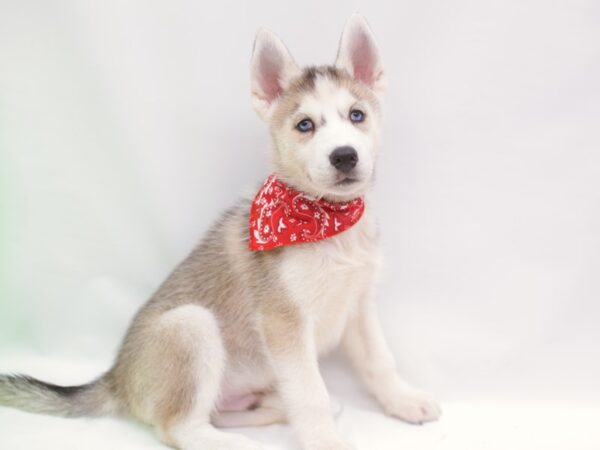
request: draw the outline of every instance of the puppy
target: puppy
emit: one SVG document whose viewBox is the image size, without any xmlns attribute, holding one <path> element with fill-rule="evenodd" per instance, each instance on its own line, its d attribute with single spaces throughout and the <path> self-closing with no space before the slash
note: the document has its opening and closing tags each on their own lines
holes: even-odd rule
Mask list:
<svg viewBox="0 0 600 450">
<path fill-rule="evenodd" d="M 385 82 L 381 59 L 372 32 L 363 18 L 354 14 L 345 25 L 335 65 L 300 69 L 282 42 L 268 30 L 260 30 L 255 41 L 251 65 L 251 94 L 254 108 L 267 123 L 271 134 L 274 171 L 254 198 L 242 201 L 226 212 L 192 253 L 183 261 L 135 316 L 112 368 L 95 381 L 82 386 L 62 387 L 19 375 L 0 376 L 0 404 L 35 412 L 72 417 L 124 413 L 154 426 L 165 443 L 182 450 L 260 449 L 258 444 L 242 436 L 221 431 L 223 427 L 255 426 L 289 421 L 305 450 L 339 450 L 351 448 L 336 431 L 327 391 L 319 372 L 318 357 L 341 345 L 366 386 L 388 414 L 414 424 L 438 419 L 441 410 L 430 396 L 411 387 L 396 374 L 394 359 L 384 340 L 374 307 L 374 281 L 379 263 L 377 230 L 368 198 L 380 141 L 380 98 Z"/>
</svg>

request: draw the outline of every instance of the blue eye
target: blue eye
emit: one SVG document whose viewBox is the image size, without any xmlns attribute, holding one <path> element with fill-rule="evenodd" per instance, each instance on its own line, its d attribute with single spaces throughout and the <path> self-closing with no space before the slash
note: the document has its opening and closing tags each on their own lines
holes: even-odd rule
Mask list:
<svg viewBox="0 0 600 450">
<path fill-rule="evenodd" d="M 309 119 L 303 119 L 303 120 L 299 122 L 296 126 L 296 127 L 300 132 L 305 133 L 313 130 L 314 128 L 314 123 Z"/>
<path fill-rule="evenodd" d="M 356 109 L 354 109 L 350 111 L 350 115 L 349 116 L 351 121 L 355 123 L 359 123 L 364 121 L 365 117 L 365 115 L 363 111 Z"/>
</svg>

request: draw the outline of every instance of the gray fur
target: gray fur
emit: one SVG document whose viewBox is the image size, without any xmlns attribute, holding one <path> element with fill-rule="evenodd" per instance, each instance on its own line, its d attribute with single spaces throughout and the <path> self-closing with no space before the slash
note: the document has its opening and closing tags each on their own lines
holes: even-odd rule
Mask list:
<svg viewBox="0 0 600 450">
<path fill-rule="evenodd" d="M 165 342 L 163 333 L 156 326 L 159 317 L 168 311 L 186 304 L 198 304 L 212 311 L 220 324 L 227 353 L 235 356 L 235 365 L 242 367 L 264 364 L 265 356 L 257 344 L 260 340 L 256 313 L 274 292 L 284 292 L 274 267 L 281 250 L 266 252 L 253 252 L 248 249 L 248 221 L 249 201 L 243 200 L 223 215 L 194 250 L 173 272 L 144 306 L 138 311 L 129 328 L 113 367 L 99 380 L 86 385 L 65 387 L 57 386 L 22 375 L 0 376 L 0 405 L 37 413 L 74 417 L 86 415 L 99 415 L 121 410 L 147 422 L 153 422 L 158 418 L 145 413 L 143 404 L 149 396 L 157 396 L 156 401 L 174 415 L 183 414 L 191 405 L 186 403 L 192 396 L 193 384 L 186 385 L 184 374 L 196 355 L 174 355 L 176 344 Z M 169 387 L 168 374 L 174 381 L 181 395 L 168 391 L 161 398 L 160 391 Z M 173 400 L 179 400 L 177 405 L 169 405 Z M 156 377 L 148 376 L 155 371 Z"/>
<path fill-rule="evenodd" d="M 112 412 L 108 387 L 105 381 L 101 379 L 88 384 L 76 386 L 61 386 L 47 383 L 25 375 L 0 375 L 0 405 L 7 406 L 23 410 L 28 412 L 68 417 L 97 416 Z"/>
</svg>

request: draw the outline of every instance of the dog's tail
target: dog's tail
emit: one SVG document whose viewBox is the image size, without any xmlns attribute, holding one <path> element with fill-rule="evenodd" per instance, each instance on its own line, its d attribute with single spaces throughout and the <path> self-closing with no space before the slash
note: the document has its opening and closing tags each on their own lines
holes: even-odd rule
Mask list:
<svg viewBox="0 0 600 450">
<path fill-rule="evenodd" d="M 21 375 L 0 375 L 0 406 L 7 406 L 29 412 L 67 417 L 100 416 L 116 412 L 116 404 L 110 391 L 106 377 L 102 377 L 97 380 L 87 384 L 75 386 L 60 386 L 44 382 L 29 376 Z"/>
</svg>

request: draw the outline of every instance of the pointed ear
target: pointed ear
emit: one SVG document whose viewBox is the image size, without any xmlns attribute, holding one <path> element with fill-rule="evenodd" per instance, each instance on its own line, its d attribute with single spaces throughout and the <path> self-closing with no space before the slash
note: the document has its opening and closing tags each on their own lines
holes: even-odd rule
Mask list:
<svg viewBox="0 0 600 450">
<path fill-rule="evenodd" d="M 360 14 L 353 14 L 346 23 L 341 39 L 335 66 L 341 69 L 345 69 L 351 76 L 367 85 L 377 93 L 381 93 L 385 87 L 385 78 L 379 51 L 372 32 L 365 19 Z"/>
<path fill-rule="evenodd" d="M 259 30 L 255 40 L 251 64 L 251 92 L 253 105 L 258 114 L 266 120 L 270 117 L 274 103 L 289 86 L 291 80 L 300 74 L 300 70 L 282 41 L 272 32 L 263 28 Z"/>
</svg>

